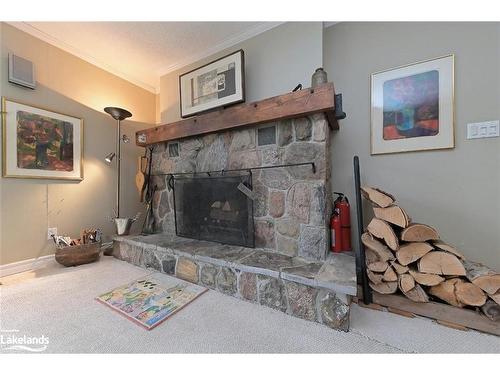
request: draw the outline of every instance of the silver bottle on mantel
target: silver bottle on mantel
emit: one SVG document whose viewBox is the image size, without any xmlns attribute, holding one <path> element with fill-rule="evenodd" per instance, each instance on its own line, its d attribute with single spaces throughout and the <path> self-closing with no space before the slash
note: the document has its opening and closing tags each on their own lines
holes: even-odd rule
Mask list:
<svg viewBox="0 0 500 375">
<path fill-rule="evenodd" d="M 320 85 L 328 82 L 326 70 L 325 72 L 324 69 L 320 67 L 321 68 L 317 68 L 312 76 L 311 85 L 311 87 L 316 87 Z"/>
</svg>

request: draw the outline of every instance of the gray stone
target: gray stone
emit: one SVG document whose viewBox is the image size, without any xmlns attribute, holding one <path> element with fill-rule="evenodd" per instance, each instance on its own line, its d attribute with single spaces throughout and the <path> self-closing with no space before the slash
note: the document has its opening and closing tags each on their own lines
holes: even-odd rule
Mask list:
<svg viewBox="0 0 500 375">
<path fill-rule="evenodd" d="M 224 139 L 222 135 L 217 135 L 213 141 L 210 140 L 213 138 L 206 136 L 203 141 L 207 140 L 207 145 L 200 150 L 197 155 L 196 160 L 196 171 L 200 172 L 203 171 L 209 171 L 226 169 L 228 162 L 228 151 L 225 144 Z"/>
<path fill-rule="evenodd" d="M 268 188 L 261 184 L 258 183 L 254 185 L 253 190 L 256 196 L 253 203 L 254 205 L 254 217 L 260 217 L 267 216 L 268 212 L 268 198 L 269 192 Z"/>
<path fill-rule="evenodd" d="M 120 242 L 119 249 L 119 254 L 118 259 L 131 263 L 138 266 L 142 266 L 142 260 L 143 248 L 139 246 L 129 244 L 124 242 Z"/>
<path fill-rule="evenodd" d="M 214 266 L 210 264 L 203 264 L 202 266 L 201 264 L 200 277 L 200 284 L 207 287 L 211 288 L 215 288 L 216 284 L 216 278 L 219 271 L 219 267 Z"/>
<path fill-rule="evenodd" d="M 272 217 L 277 218 L 283 216 L 285 208 L 285 195 L 283 191 L 273 191 L 270 193 L 269 200 L 269 213 Z"/>
<path fill-rule="evenodd" d="M 158 271 L 161 271 L 161 265 L 153 250 L 149 249 L 144 249 L 143 253 L 142 262 L 142 266 L 146 268 L 150 268 L 154 269 Z"/>
<path fill-rule="evenodd" d="M 296 258 L 282 254 L 256 250 L 253 254 L 246 258 L 241 261 L 241 265 L 245 265 L 250 266 L 256 269 L 265 269 L 273 271 L 280 271 L 284 267 L 288 267 L 300 265 L 305 263 Z"/>
<path fill-rule="evenodd" d="M 161 230 L 166 233 L 171 234 L 175 233 L 175 218 L 174 213 L 175 212 L 171 211 L 165 215 L 161 224 Z"/>
<path fill-rule="evenodd" d="M 185 159 L 196 159 L 198 153 L 203 147 L 203 142 L 199 139 L 201 138 L 192 138 L 185 140 L 181 141 L 179 145 L 180 150 L 180 158 Z"/>
<path fill-rule="evenodd" d="M 309 118 L 305 117 L 301 117 L 294 120 L 295 133 L 295 137 L 297 141 L 307 141 L 311 140 L 312 130 L 312 124 Z"/>
<path fill-rule="evenodd" d="M 316 167 L 316 173 L 313 173 L 312 169 L 309 165 L 290 168 L 288 169 L 291 176 L 297 179 L 320 179 L 325 178 L 326 168 L 325 144 L 314 143 L 298 142 L 290 145 L 286 148 L 284 160 L 286 164 L 314 162 Z"/>
<path fill-rule="evenodd" d="M 284 120 L 279 123 L 278 130 L 278 145 L 281 146 L 285 146 L 289 144 L 293 141 L 293 132 L 291 120 Z"/>
<path fill-rule="evenodd" d="M 287 203 L 289 215 L 297 219 L 299 222 L 307 224 L 309 221 L 311 201 L 311 188 L 309 183 L 301 183 L 303 182 L 294 184 L 292 188 L 288 191 L 287 198 Z"/>
<path fill-rule="evenodd" d="M 327 121 L 324 117 L 321 119 L 313 119 L 313 140 L 317 142 L 323 142 L 326 140 L 326 136 L 328 131 L 328 126 Z"/>
<path fill-rule="evenodd" d="M 287 236 L 293 238 L 298 238 L 300 233 L 300 225 L 298 221 L 294 218 L 292 217 L 285 217 L 279 220 L 276 220 L 276 231 L 282 235 Z"/>
<path fill-rule="evenodd" d="M 162 267 L 162 272 L 170 275 L 174 275 L 175 273 L 176 259 L 174 256 L 168 255 L 164 255 L 161 261 Z"/>
<path fill-rule="evenodd" d="M 194 159 L 182 159 L 176 163 L 174 168 L 174 172 L 179 173 L 184 173 L 195 172 L 196 170 L 196 163 Z"/>
<path fill-rule="evenodd" d="M 310 208 L 310 225 L 322 226 L 326 225 L 327 221 L 326 212 L 327 203 L 326 205 L 326 191 L 325 187 L 322 183 L 321 185 L 312 186 L 312 194 Z"/>
<path fill-rule="evenodd" d="M 318 289 L 292 282 L 286 282 L 286 286 L 289 308 L 289 313 L 294 316 L 311 321 L 316 321 L 316 301 Z"/>
<path fill-rule="evenodd" d="M 312 262 L 304 265 L 295 266 L 289 267 L 285 267 L 281 270 L 283 274 L 288 274 L 308 279 L 314 279 L 320 270 L 324 263 L 316 262 Z"/>
<path fill-rule="evenodd" d="M 275 232 L 274 225 L 273 221 L 269 220 L 254 220 L 255 242 L 255 246 L 260 248 L 275 249 Z"/>
<path fill-rule="evenodd" d="M 168 195 L 166 191 L 163 191 L 160 196 L 159 206 L 158 211 L 159 217 L 162 218 L 164 217 L 166 213 L 170 212 L 170 207 L 169 202 Z"/>
<path fill-rule="evenodd" d="M 258 152 L 255 150 L 246 150 L 240 151 L 231 152 L 228 157 L 228 169 L 237 169 L 252 168 L 257 167 L 261 164 Z"/>
<path fill-rule="evenodd" d="M 302 225 L 300 234 L 298 255 L 301 257 L 310 259 L 321 260 L 325 259 L 327 242 L 326 241 L 326 228 L 319 227 L 315 227 Z"/>
<path fill-rule="evenodd" d="M 226 267 L 222 267 L 217 277 L 217 289 L 223 293 L 230 295 L 235 295 L 237 290 L 237 277 L 235 272 L 231 269 Z"/>
<path fill-rule="evenodd" d="M 261 156 L 262 165 L 264 166 L 277 165 L 282 164 L 283 149 L 279 148 L 275 145 L 271 145 L 260 149 L 259 152 Z"/>
<path fill-rule="evenodd" d="M 155 186 L 157 187 L 157 191 L 161 191 L 165 189 L 166 187 L 166 176 L 161 175 L 159 176 L 151 176 L 151 182 L 153 187 Z"/>
<path fill-rule="evenodd" d="M 245 247 L 235 246 L 213 243 L 214 246 L 198 248 L 195 257 L 196 259 L 205 260 L 211 259 L 210 260 L 212 263 L 214 260 L 218 260 L 222 261 L 216 263 L 222 264 L 225 262 L 237 262 L 243 259 L 252 254 L 253 254 L 254 250 Z"/>
<path fill-rule="evenodd" d="M 335 293 L 323 290 L 318 295 L 319 313 L 321 322 L 331 328 L 344 331 L 349 331 L 349 319 L 350 307 L 345 303 L 336 297 Z"/>
<path fill-rule="evenodd" d="M 349 295 L 356 295 L 357 291 L 356 269 L 355 262 L 355 257 L 344 254 L 331 254 L 320 270 L 315 278 L 319 286 Z"/>
<path fill-rule="evenodd" d="M 286 292 L 283 284 L 281 280 L 274 278 L 266 276 L 258 275 L 258 286 L 259 304 L 266 306 L 285 312 L 287 308 L 286 296 Z"/>
<path fill-rule="evenodd" d="M 292 181 L 287 171 L 283 168 L 273 168 L 271 169 L 262 170 L 260 179 L 263 184 L 268 187 L 274 189 L 282 190 L 286 190 L 290 188 L 292 184 Z M 294 169 L 293 167 L 289 169 Z"/>
<path fill-rule="evenodd" d="M 257 299 L 257 275 L 253 273 L 241 272 L 239 279 L 239 288 L 240 294 L 244 299 L 255 302 Z"/>
<path fill-rule="evenodd" d="M 279 235 L 277 235 L 276 242 L 276 250 L 281 253 L 283 253 L 290 256 L 297 256 L 298 252 L 298 244 L 297 240 L 296 240 L 286 237 Z"/>
<path fill-rule="evenodd" d="M 244 150 L 251 149 L 255 148 L 255 128 L 251 128 L 253 129 L 249 129 L 234 131 L 231 143 L 229 149 L 231 152 Z"/>
</svg>

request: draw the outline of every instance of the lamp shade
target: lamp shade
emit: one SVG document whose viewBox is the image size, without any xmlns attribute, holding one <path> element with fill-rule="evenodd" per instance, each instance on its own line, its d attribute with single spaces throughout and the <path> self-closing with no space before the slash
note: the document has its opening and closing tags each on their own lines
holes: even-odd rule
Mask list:
<svg viewBox="0 0 500 375">
<path fill-rule="evenodd" d="M 104 111 L 110 115 L 116 120 L 120 121 L 130 117 L 132 116 L 132 113 L 124 109 L 116 107 L 106 107 L 105 106 Z"/>
<path fill-rule="evenodd" d="M 112 152 L 106 156 L 104 160 L 109 164 L 110 164 L 116 155 L 114 152 Z"/>
</svg>

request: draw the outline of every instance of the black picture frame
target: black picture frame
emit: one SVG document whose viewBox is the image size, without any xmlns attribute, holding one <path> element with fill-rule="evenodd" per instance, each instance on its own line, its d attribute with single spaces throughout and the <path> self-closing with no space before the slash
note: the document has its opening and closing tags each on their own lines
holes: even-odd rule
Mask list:
<svg viewBox="0 0 500 375">
<path fill-rule="evenodd" d="M 245 102 L 245 84 L 244 51 L 240 49 L 185 73 L 179 76 L 179 85 L 180 113 L 182 118 L 186 118 L 218 108 L 240 103 Z M 227 65 L 228 69 L 222 72 L 219 71 Z M 204 89 L 208 94 L 201 95 Z M 199 93 L 195 94 L 195 90 Z"/>
</svg>

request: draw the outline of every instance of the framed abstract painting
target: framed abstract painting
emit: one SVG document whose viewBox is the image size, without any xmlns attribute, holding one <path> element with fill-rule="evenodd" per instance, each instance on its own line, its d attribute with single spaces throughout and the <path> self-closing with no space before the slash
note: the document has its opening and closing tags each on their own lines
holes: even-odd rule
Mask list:
<svg viewBox="0 0 500 375">
<path fill-rule="evenodd" d="M 245 101 L 244 72 L 244 53 L 242 49 L 238 51 L 184 74 L 179 77 L 181 117 L 186 117 L 215 108 Z"/>
<path fill-rule="evenodd" d="M 3 177 L 52 179 L 83 180 L 83 120 L 72 116 L 28 105 L 8 99 L 2 98 L 3 169 Z"/>
<path fill-rule="evenodd" d="M 375 73 L 371 74 L 371 154 L 380 154 L 454 148 L 454 55 L 446 56 Z"/>
</svg>

